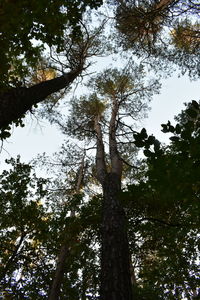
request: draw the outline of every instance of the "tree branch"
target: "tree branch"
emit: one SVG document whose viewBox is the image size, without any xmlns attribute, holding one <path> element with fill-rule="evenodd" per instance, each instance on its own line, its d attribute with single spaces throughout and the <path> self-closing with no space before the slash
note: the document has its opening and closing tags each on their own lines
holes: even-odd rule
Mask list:
<svg viewBox="0 0 200 300">
<path fill-rule="evenodd" d="M 170 223 L 166 222 L 166 221 L 151 217 L 146 217 L 141 219 L 140 219 L 136 221 L 136 223 L 140 223 L 144 221 L 147 221 L 159 223 L 167 226 L 174 227 L 185 227 L 189 225 L 184 224 L 184 225 L 180 223 Z"/>
<path fill-rule="evenodd" d="M 77 69 L 77 70 L 69 72 L 59 77 L 39 83 L 32 86 L 28 88 L 24 87 L 20 88 L 12 88 L 5 92 L 0 92 L 0 128 L 8 126 L 11 122 L 16 120 L 24 115 L 27 111 L 31 109 L 33 105 L 35 105 L 40 102 L 47 98 L 49 95 L 69 86 L 79 75 L 83 69 Z"/>
<path fill-rule="evenodd" d="M 97 141 L 96 160 L 96 165 L 97 175 L 97 179 L 102 185 L 106 177 L 107 173 L 106 165 L 105 160 L 105 155 L 103 139 L 102 133 L 101 126 L 99 123 L 99 118 L 98 115 L 95 119 L 95 129 L 94 127 L 97 137 Z"/>
</svg>

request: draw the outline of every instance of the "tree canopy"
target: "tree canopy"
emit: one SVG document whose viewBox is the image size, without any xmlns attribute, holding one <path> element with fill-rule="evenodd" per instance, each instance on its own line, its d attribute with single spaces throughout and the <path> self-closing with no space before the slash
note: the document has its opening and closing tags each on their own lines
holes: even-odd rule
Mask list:
<svg viewBox="0 0 200 300">
<path fill-rule="evenodd" d="M 135 217 L 134 218 L 131 211 L 133 226 L 139 229 L 138 233 L 134 229 L 133 236 L 133 253 L 135 253 L 136 245 L 134 245 L 138 234 L 139 238 L 144 229 L 145 240 L 135 259 L 139 261 L 140 276 L 146 283 L 147 292 L 151 290 L 157 293 L 158 299 L 182 299 L 183 295 L 188 299 L 192 299 L 196 294 L 199 283 L 199 270 L 197 264 L 199 257 L 199 247 L 198 243 L 199 227 L 199 178 L 198 174 L 199 168 L 199 103 L 193 100 L 181 114 L 176 118 L 177 123 L 174 127 L 170 122 L 162 125 L 164 132 L 173 134 L 170 138 L 171 142 L 169 146 L 162 147 L 158 147 L 158 141 L 152 136 L 148 136 L 145 131 L 135 136 L 137 144 L 140 139 L 140 147 L 145 147 L 144 153 L 147 157 L 147 163 L 148 167 L 144 178 L 138 184 L 130 185 L 128 190 L 123 197 L 126 201 L 130 196 L 129 209 L 133 208 Z M 143 251 L 149 251 L 147 257 L 143 256 Z M 181 280 L 180 278 L 180 270 L 183 271 Z M 166 293 L 166 296 L 160 296 Z"/>
<path fill-rule="evenodd" d="M 118 32 L 118 44 L 126 49 L 130 49 L 133 53 L 139 57 L 143 57 L 147 55 L 149 60 L 155 60 L 161 69 L 163 64 L 165 69 L 170 62 L 170 70 L 174 63 L 180 68 L 181 72 L 185 73 L 189 71 L 190 76 L 195 77 L 199 77 L 199 64 L 200 34 L 199 30 L 200 26 L 198 18 L 199 10 L 199 5 L 198 1 L 177 1 L 171 0 L 151 1 L 137 1 L 133 0 L 127 1 L 116 0 L 115 19 L 115 26 Z M 161 58 L 162 66 L 158 63 Z"/>
<path fill-rule="evenodd" d="M 60 151 L 49 157 L 43 153 L 29 163 L 23 163 L 19 157 L 7 160 L 7 169 L 0 173 L 0 239 L 1 243 L 0 292 L 4 298 L 28 299 L 115 300 L 200 299 L 199 273 L 199 195 L 200 189 L 199 174 L 200 152 L 200 102 L 193 100 L 188 103 L 183 111 L 175 118 L 176 125 L 169 121 L 162 125 L 162 131 L 170 136 L 168 145 L 162 144 L 154 135 L 149 135 L 145 128 L 140 129 L 140 120 L 147 116 L 154 95 L 159 94 L 161 87 L 161 78 L 171 76 L 175 70 L 194 79 L 199 78 L 199 5 L 197 1 L 147 0 L 70 1 L 19 1 L 7 0 L 0 3 L 0 47 L 2 51 L 0 77 L 0 140 L 8 139 L 11 134 L 12 124 L 24 126 L 22 120 L 29 110 L 39 118 L 47 118 L 50 128 L 54 124 L 63 134 L 63 144 Z M 45 178 L 35 175 L 44 167 L 48 174 Z M 70 92 L 71 86 L 76 87 Z"/>
<path fill-rule="evenodd" d="M 16 76 L 23 78 L 28 71 L 28 66 L 36 66 L 46 46 L 50 47 L 55 46 L 58 53 L 62 51 L 65 43 L 65 33 L 68 28 L 71 28 L 72 34 L 77 36 L 81 35 L 80 23 L 83 13 L 88 7 L 92 8 L 96 8 L 102 4 L 102 1 L 96 1 L 92 0 L 84 1 L 49 1 L 43 0 L 39 2 L 34 0 L 30 1 L 25 0 L 20 2 L 9 0 L 10 1 L 2 0 L 0 6 L 0 15 L 1 49 L 1 71 L 0 75 L 1 87 L 6 86 L 16 80 Z"/>
</svg>

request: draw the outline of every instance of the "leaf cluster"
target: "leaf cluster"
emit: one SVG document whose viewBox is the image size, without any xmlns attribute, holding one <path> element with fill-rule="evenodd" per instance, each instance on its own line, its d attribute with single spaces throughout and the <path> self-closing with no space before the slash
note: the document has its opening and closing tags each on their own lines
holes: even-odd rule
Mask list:
<svg viewBox="0 0 200 300">
<path fill-rule="evenodd" d="M 178 66 L 178 67 L 184 75 L 187 71 L 191 77 L 198 78 L 199 76 L 198 60 L 200 47 L 199 42 L 199 24 L 198 17 L 199 7 L 198 3 L 189 1 L 181 2 L 183 1 L 151 1 L 137 1 L 133 0 L 125 1 L 120 1 L 116 0 L 115 3 L 116 7 L 115 12 L 115 27 L 118 33 L 116 42 L 119 48 L 122 46 L 123 50 L 132 52 L 141 59 L 142 56 L 145 60 L 146 54 L 148 58 L 147 62 L 154 70 L 159 71 L 164 70 L 165 74 L 168 69 L 172 74 L 172 66 Z"/>
<path fill-rule="evenodd" d="M 154 299 L 181 299 L 185 296 L 188 299 L 193 299 L 193 292 L 199 285 L 199 271 L 198 267 L 199 251 L 199 244 L 198 240 L 200 220 L 199 217 L 200 208 L 199 203 L 200 192 L 199 177 L 198 175 L 199 171 L 200 154 L 199 147 L 199 126 L 198 122 L 199 110 L 199 103 L 193 100 L 186 108 L 176 119 L 180 121 L 173 127 L 170 122 L 162 125 L 164 132 L 169 132 L 174 134 L 171 138 L 171 144 L 166 147 L 162 147 L 162 151 L 157 156 L 154 149 L 154 153 L 144 152 L 147 157 L 147 168 L 145 177 L 137 184 L 130 185 L 128 191 L 121 195 L 126 206 L 129 217 L 130 226 L 129 233 L 135 271 L 138 279 L 137 292 L 142 295 L 149 291 L 155 292 Z M 148 143 L 153 145 L 156 140 L 154 137 L 149 137 L 144 129 L 139 134 L 139 139 L 136 135 L 136 142 L 141 147 L 147 147 Z"/>
<path fill-rule="evenodd" d="M 34 0 L 29 1 L 25 0 L 18 2 L 10 0 L 9 1 L 3 0 L 0 5 L 0 17 L 1 47 L 0 49 L 2 54 L 0 59 L 1 67 L 0 77 L 1 81 L 1 88 L 6 86 L 13 80 L 15 80 L 16 76 L 23 78 L 25 74 L 28 74 L 28 66 L 36 66 L 44 49 L 44 45 L 52 46 L 56 46 L 57 52 L 62 51 L 65 41 L 65 32 L 66 28 L 70 28 L 73 36 L 77 36 L 81 35 L 80 21 L 82 20 L 82 15 L 88 7 L 93 8 L 99 7 L 102 3 L 102 1 L 93 1 L 95 0 L 82 1 L 78 0 L 74 1 L 68 1 L 62 0 L 56 1 L 49 1 L 43 0 L 39 2 Z"/>
</svg>

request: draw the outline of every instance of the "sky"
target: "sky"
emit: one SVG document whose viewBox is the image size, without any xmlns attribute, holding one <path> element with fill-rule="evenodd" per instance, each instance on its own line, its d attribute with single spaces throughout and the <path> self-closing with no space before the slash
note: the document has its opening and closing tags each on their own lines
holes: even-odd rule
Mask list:
<svg viewBox="0 0 200 300">
<path fill-rule="evenodd" d="M 57 127 L 49 124 L 46 120 L 41 120 L 38 122 L 34 116 L 29 116 L 25 123 L 27 125 L 23 128 L 14 128 L 11 138 L 5 141 L 2 147 L 0 155 L 0 172 L 6 167 L 4 160 L 12 157 L 16 157 L 19 153 L 21 157 L 21 161 L 28 162 L 39 154 L 45 152 L 50 155 L 59 149 L 63 141 L 64 137 L 59 131 Z M 173 77 L 163 80 L 161 92 L 159 95 L 155 95 L 151 104 L 151 109 L 148 118 L 144 120 L 142 120 L 140 126 L 147 129 L 148 134 L 153 134 L 161 141 L 167 143 L 168 139 L 168 135 L 161 132 L 161 124 L 165 123 L 169 120 L 173 122 L 174 116 L 181 112 L 184 107 L 184 102 L 188 102 L 192 100 L 199 100 L 200 81 L 190 81 L 187 76 L 185 76 L 178 78 L 175 74 Z"/>
<path fill-rule="evenodd" d="M 184 110 L 184 103 L 188 103 L 192 100 L 196 100 L 196 101 L 200 100 L 200 80 L 196 81 L 189 81 L 188 76 L 184 76 L 179 78 L 176 75 L 166 80 L 163 80 L 162 85 L 161 93 L 159 95 L 155 95 L 152 103 L 152 107 L 148 117 L 148 119 L 144 120 L 144 126 L 148 131 L 149 134 L 153 133 L 159 139 L 163 142 L 168 142 L 167 134 L 162 133 L 161 130 L 162 129 L 161 124 L 166 123 L 168 120 L 174 122 L 174 116 L 180 113 L 183 108 Z"/>
</svg>

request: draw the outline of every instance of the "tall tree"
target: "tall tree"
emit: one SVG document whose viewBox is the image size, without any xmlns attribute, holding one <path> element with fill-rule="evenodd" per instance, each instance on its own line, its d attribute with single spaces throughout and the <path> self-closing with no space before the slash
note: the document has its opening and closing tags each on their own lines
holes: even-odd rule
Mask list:
<svg viewBox="0 0 200 300">
<path fill-rule="evenodd" d="M 137 147 L 145 147 L 144 153 L 147 157 L 147 162 L 139 180 L 134 176 L 132 184 L 124 191 L 118 195 L 121 206 L 126 212 L 130 251 L 131 277 L 134 290 L 134 299 L 152 300 L 167 299 L 199 299 L 199 270 L 198 266 L 199 254 L 199 175 L 199 103 L 193 100 L 177 119 L 178 123 L 174 126 L 169 122 L 163 125 L 163 132 L 172 132 L 171 145 L 161 147 L 160 143 L 152 136 L 148 136 L 144 128 L 139 134 L 134 134 Z M 98 247 L 100 240 L 100 202 L 103 197 L 97 197 L 84 201 L 82 197 L 77 195 L 72 199 L 70 193 L 74 191 L 74 184 L 78 182 L 79 169 L 81 160 L 80 153 L 71 151 L 72 146 L 69 142 L 49 164 L 51 174 L 53 164 L 62 169 L 64 182 L 59 170 L 58 181 L 53 187 L 53 194 L 47 196 L 45 203 L 43 198 L 46 193 L 41 186 L 46 182 L 30 176 L 31 167 L 23 164 L 18 161 L 11 160 L 15 170 L 4 171 L 0 177 L 2 214 L 0 215 L 1 237 L 1 266 L 0 270 L 2 291 L 16 297 L 31 297 L 35 299 L 46 297 L 51 280 L 55 277 L 55 263 L 57 255 L 64 244 L 70 246 L 70 250 L 64 264 L 64 279 L 61 286 L 62 292 L 60 297 L 74 299 L 96 299 L 98 291 L 99 254 Z M 84 106 L 91 117 L 97 110 L 105 113 L 105 106 L 101 103 L 86 101 Z M 72 218 L 69 214 L 76 207 L 77 214 L 76 218 Z M 101 126 L 102 132 L 105 138 L 103 123 L 106 121 L 101 117 Z M 107 168 L 110 168 L 109 156 L 105 155 Z M 125 164 L 126 155 L 122 151 L 121 158 Z M 131 155 L 130 148 L 127 157 Z"/>
<path fill-rule="evenodd" d="M 79 76 L 86 66 L 85 64 L 87 56 L 89 45 L 91 41 L 91 36 L 86 38 L 86 32 L 83 32 L 82 20 L 83 14 L 88 7 L 92 8 L 96 8 L 102 4 L 102 1 L 78 1 L 72 2 L 63 0 L 56 2 L 43 0 L 38 4 L 36 0 L 28 1 L 24 0 L 19 3 L 15 1 L 1 1 L 0 8 L 0 27 L 1 55 L 0 88 L 0 128 L 5 129 L 9 124 L 13 122 L 18 125 L 21 123 L 18 119 L 24 116 L 25 113 L 32 108 L 32 106 L 42 101 L 50 95 L 62 89 L 67 87 Z M 62 56 L 62 62 L 60 68 L 60 72 L 56 74 L 58 77 L 39 85 L 27 84 L 27 77 L 30 77 L 31 69 L 36 69 L 39 64 L 50 48 L 51 55 L 53 47 L 56 54 Z M 8 131 L 1 136 L 8 137 Z M 65 66 L 63 64 L 63 58 L 65 52 Z M 71 60 L 66 61 L 66 57 Z"/>
<path fill-rule="evenodd" d="M 63 282 L 64 272 L 66 261 L 72 247 L 72 243 L 77 240 L 77 236 L 75 230 L 71 232 L 73 234 L 70 238 L 69 235 L 69 230 L 67 226 L 63 231 L 64 242 L 62 243 L 59 254 L 57 260 L 57 264 L 55 273 L 50 290 L 48 299 L 51 300 L 58 300 L 61 292 L 61 286 Z M 83 154 L 83 157 L 81 161 L 80 166 L 78 169 L 78 173 L 76 174 L 75 175 L 76 179 L 74 185 L 75 186 L 71 188 L 71 198 L 75 197 L 81 193 L 82 184 L 84 179 L 85 159 L 85 154 Z M 75 218 L 76 214 L 76 210 L 74 206 L 70 213 L 70 218 Z M 68 237 L 67 241 L 65 241 L 65 236 L 68 236 Z M 71 240 L 71 243 L 69 243 L 69 240 Z M 69 192 L 68 195 L 69 197 Z"/>
<path fill-rule="evenodd" d="M 84 96 L 79 99 L 72 100 L 72 109 L 71 116 L 68 121 L 67 126 L 63 124 L 62 128 L 66 133 L 74 135 L 82 139 L 96 140 L 96 164 L 95 171 L 96 177 L 103 190 L 101 238 L 101 280 L 100 297 L 102 300 L 115 299 L 132 299 L 132 290 L 130 270 L 130 261 L 128 240 L 127 233 L 127 220 L 119 196 L 121 189 L 123 166 L 123 158 L 119 151 L 119 144 L 122 137 L 125 144 L 129 142 L 129 137 L 133 132 L 133 127 L 124 123 L 123 119 L 130 117 L 136 119 L 144 112 L 147 107 L 142 101 L 146 98 L 151 98 L 152 94 L 157 90 L 158 86 L 155 81 L 146 86 L 142 80 L 142 67 L 134 67 L 134 74 L 127 70 L 108 69 L 88 82 L 88 86 L 93 87 L 94 91 L 89 97 Z M 108 147 L 109 151 L 106 154 L 104 137 L 107 137 Z"/>
</svg>

